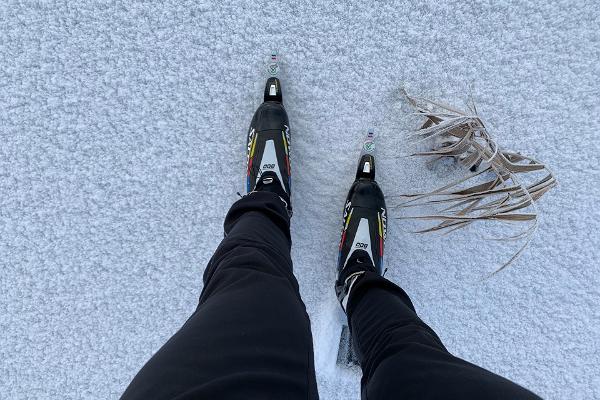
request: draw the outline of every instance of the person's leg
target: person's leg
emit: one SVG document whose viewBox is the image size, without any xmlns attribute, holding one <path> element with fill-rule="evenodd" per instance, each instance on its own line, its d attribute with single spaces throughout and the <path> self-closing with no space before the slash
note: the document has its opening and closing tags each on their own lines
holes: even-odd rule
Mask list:
<svg viewBox="0 0 600 400">
<path fill-rule="evenodd" d="M 354 343 L 354 347 L 360 362 L 363 373 L 361 385 L 363 399 L 375 400 L 396 398 L 409 399 L 503 399 L 511 400 L 530 399 L 540 399 L 536 395 L 508 380 L 450 354 L 434 331 L 417 316 L 408 295 L 400 288 L 375 272 L 367 271 L 363 276 L 357 279 L 348 299 L 347 311 L 349 324 Z"/>
<path fill-rule="evenodd" d="M 136 376 L 123 395 L 123 399 L 317 399 L 317 395 L 310 324 L 293 273 L 290 249 L 289 217 L 285 205 L 276 194 L 269 192 L 254 192 L 237 201 L 229 212 L 224 223 L 226 236 L 216 251 L 204 273 L 204 288 L 196 311 L 176 334 L 154 355 Z"/>
</svg>

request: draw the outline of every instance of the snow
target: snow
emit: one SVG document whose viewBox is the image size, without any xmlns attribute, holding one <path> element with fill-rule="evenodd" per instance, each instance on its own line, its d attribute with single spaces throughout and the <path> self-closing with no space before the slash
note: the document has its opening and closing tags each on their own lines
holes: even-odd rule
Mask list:
<svg viewBox="0 0 600 400">
<path fill-rule="evenodd" d="M 594 1 L 409 2 L 322 2 L 86 1 L 53 2 L 43 1 L 4 1 L 0 6 L 0 344 L 0 399 L 102 399 L 118 397 L 145 361 L 181 326 L 197 304 L 203 269 L 221 238 L 223 216 L 244 186 L 245 131 L 260 100 L 267 57 L 276 48 L 284 60 L 283 90 L 292 127 L 294 221 L 292 229 L 295 269 L 313 325 L 319 388 L 322 399 L 359 399 L 359 371 L 334 366 L 341 318 L 334 298 L 333 282 L 342 207 L 366 130 L 373 125 L 379 134 L 379 181 L 388 196 L 437 186 L 436 174 L 421 161 L 405 158 L 401 138 L 414 127 L 398 91 L 403 86 L 413 93 L 459 104 L 471 93 L 499 143 L 548 163 L 561 184 L 538 203 L 542 221 L 531 245 L 514 265 L 491 279 L 484 278 L 505 261 L 517 245 L 498 246 L 492 242 L 473 242 L 490 231 L 482 228 L 442 237 L 411 235 L 391 208 L 386 256 L 389 277 L 409 292 L 421 317 L 435 329 L 452 353 L 512 379 L 547 398 L 600 399 L 600 276 L 598 132 L 600 128 L 599 5 Z"/>
</svg>

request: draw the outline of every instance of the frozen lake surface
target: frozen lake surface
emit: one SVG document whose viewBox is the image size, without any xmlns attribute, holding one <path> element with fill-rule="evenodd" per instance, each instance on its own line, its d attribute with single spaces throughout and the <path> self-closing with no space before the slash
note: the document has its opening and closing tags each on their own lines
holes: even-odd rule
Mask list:
<svg viewBox="0 0 600 400">
<path fill-rule="evenodd" d="M 417 125 L 406 113 L 399 91 L 403 85 L 413 93 L 461 105 L 471 90 L 480 112 L 500 144 L 548 163 L 560 184 L 539 202 L 540 224 L 533 242 L 514 265 L 491 279 L 482 279 L 504 262 L 517 246 L 473 241 L 489 233 L 482 227 L 441 237 L 411 235 L 390 209 L 386 262 L 389 276 L 410 294 L 419 313 L 438 333 L 451 352 L 513 380 L 550 399 L 600 399 L 600 215 L 599 208 L 600 54 L 599 5 L 591 1 L 563 1 L 437 2 L 323 2 L 313 3 L 166 1 L 71 1 L 8 1 L 0 5 L 0 371 L 0 399 L 116 399 L 142 365 L 181 326 L 197 304 L 204 267 L 222 237 L 222 220 L 245 183 L 245 132 L 262 94 L 266 57 L 276 48 L 284 61 L 283 87 L 292 133 L 294 219 L 292 228 L 295 269 L 313 326 L 319 388 L 322 399 L 359 399 L 359 371 L 335 367 L 340 315 L 333 290 L 342 205 L 356 166 L 360 144 L 367 129 L 374 126 L 379 134 L 379 182 L 388 196 L 438 186 L 437 174 L 421 161 L 403 158 L 402 137 Z"/>
</svg>

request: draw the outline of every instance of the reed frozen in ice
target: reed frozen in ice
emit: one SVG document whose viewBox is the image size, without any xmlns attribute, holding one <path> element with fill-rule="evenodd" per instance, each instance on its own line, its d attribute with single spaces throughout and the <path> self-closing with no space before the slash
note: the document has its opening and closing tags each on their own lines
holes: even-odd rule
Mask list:
<svg viewBox="0 0 600 400">
<path fill-rule="evenodd" d="M 438 231 L 448 233 L 480 221 L 490 221 L 519 222 L 527 225 L 519 234 L 495 240 L 524 240 L 522 246 L 494 274 L 503 269 L 514 261 L 528 245 L 537 227 L 538 215 L 535 202 L 557 184 L 555 176 L 544 164 L 531 157 L 503 149 L 496 144 L 479 115 L 472 100 L 465 111 L 423 98 L 412 96 L 403 91 L 410 105 L 426 119 L 421 128 L 410 134 L 407 140 L 414 145 L 431 145 L 430 150 L 414 152 L 410 155 L 437 159 L 451 158 L 463 165 L 470 173 L 448 184 L 428 192 L 400 195 L 404 200 L 395 207 L 406 209 L 416 207 L 420 209 L 433 207 L 434 211 L 415 215 L 406 215 L 399 218 L 436 222 L 416 232 L 425 233 Z M 533 183 L 525 184 L 523 178 L 526 174 L 528 179 L 535 174 Z"/>
</svg>

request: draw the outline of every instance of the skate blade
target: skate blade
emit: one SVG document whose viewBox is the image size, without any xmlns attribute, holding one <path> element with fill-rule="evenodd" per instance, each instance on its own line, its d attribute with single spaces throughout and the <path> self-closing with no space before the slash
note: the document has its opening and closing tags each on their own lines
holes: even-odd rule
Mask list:
<svg viewBox="0 0 600 400">
<path fill-rule="evenodd" d="M 337 358 L 337 364 L 341 366 L 345 366 L 349 367 L 354 366 L 360 366 L 358 358 L 354 350 L 353 343 L 349 328 L 347 325 L 343 325 L 342 328 Z"/>
</svg>

